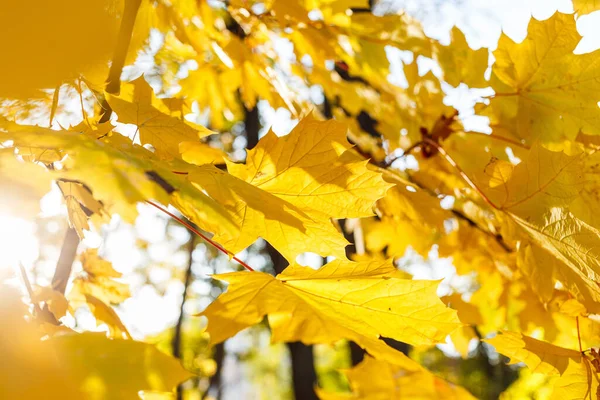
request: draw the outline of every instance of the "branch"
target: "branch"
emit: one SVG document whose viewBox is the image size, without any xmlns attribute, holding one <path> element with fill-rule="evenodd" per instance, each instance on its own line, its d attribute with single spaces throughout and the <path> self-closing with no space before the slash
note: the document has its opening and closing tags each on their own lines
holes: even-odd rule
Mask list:
<svg viewBox="0 0 600 400">
<path fill-rule="evenodd" d="M 38 303 L 34 300 L 35 298 L 31 284 L 29 280 L 26 272 L 25 269 L 21 263 L 19 266 L 24 285 L 25 285 L 27 291 L 30 298 L 30 300 L 34 307 L 34 309 L 37 315 L 41 315 L 42 311 L 40 308 Z"/>
<path fill-rule="evenodd" d="M 64 294 L 71 272 L 73 263 L 75 259 L 77 250 L 79 243 L 79 237 L 76 230 L 73 228 L 69 227 L 66 232 L 57 264 L 54 275 L 52 279 L 52 289 Z"/>
<path fill-rule="evenodd" d="M 119 94 L 121 81 L 121 76 L 131 39 L 137 14 L 142 0 L 125 0 L 124 11 L 117 42 L 107 80 L 106 92 L 112 94 Z M 105 97 L 102 103 L 103 112 L 99 122 L 102 123 L 109 121 L 112 114 L 112 110 Z"/>
<path fill-rule="evenodd" d="M 494 209 L 499 210 L 499 207 L 494 204 L 483 192 L 468 176 L 443 147 L 431 139 L 426 138 L 422 141 L 436 148 L 441 155 L 442 155 L 451 166 L 454 167 L 461 177 L 472 189 L 476 191 L 487 204 Z"/>
<path fill-rule="evenodd" d="M 231 256 L 233 260 L 237 262 L 249 271 L 253 271 L 255 270 L 238 258 L 236 257 L 234 253 L 226 249 L 200 232 L 199 230 L 195 228 L 189 223 L 178 217 L 164 208 L 156 204 L 151 201 L 147 200 L 146 203 L 151 205 L 171 217 L 194 233 L 226 255 Z"/>
</svg>

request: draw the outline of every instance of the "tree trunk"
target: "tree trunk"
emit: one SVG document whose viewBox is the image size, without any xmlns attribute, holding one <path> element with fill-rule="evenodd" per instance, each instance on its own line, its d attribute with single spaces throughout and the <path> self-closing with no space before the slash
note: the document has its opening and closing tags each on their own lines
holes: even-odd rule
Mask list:
<svg viewBox="0 0 600 400">
<path fill-rule="evenodd" d="M 184 310 L 188 288 L 192 282 L 193 278 L 192 270 L 193 260 L 193 253 L 195 246 L 195 237 L 193 232 L 189 231 L 190 237 L 188 244 L 188 255 L 189 257 L 184 280 L 184 289 L 180 306 L 180 313 L 174 332 L 171 344 L 172 346 L 172 352 L 173 356 L 181 359 L 181 354 L 182 338 L 183 326 L 185 319 Z M 177 400 L 183 400 L 183 383 L 177 387 Z"/>
<path fill-rule="evenodd" d="M 317 383 L 317 377 L 314 362 L 313 346 L 308 346 L 300 342 L 287 343 L 291 359 L 294 396 L 296 400 L 318 400 L 314 387 Z M 257 106 L 250 110 L 246 110 L 245 121 L 245 126 L 247 142 L 247 149 L 251 149 L 257 145 L 260 126 L 259 116 Z M 277 274 L 281 273 L 287 267 L 288 263 L 286 259 L 273 247 L 267 243 L 266 250 L 271 260 L 274 269 Z"/>
</svg>

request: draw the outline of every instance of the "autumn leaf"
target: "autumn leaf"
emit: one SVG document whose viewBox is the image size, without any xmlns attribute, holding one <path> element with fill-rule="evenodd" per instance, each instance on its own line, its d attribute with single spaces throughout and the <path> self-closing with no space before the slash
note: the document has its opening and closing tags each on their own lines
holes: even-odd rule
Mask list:
<svg viewBox="0 0 600 400">
<path fill-rule="evenodd" d="M 87 296 L 91 296 L 96 299 L 105 303 L 112 304 L 116 304 L 121 302 L 130 297 L 130 292 L 129 285 L 114 279 L 121 277 L 120 273 L 114 270 L 111 263 L 99 257 L 96 249 L 91 249 L 82 255 L 82 264 L 85 273 L 79 276 L 74 279 L 72 288 L 69 294 L 69 298 L 76 302 L 83 302 L 87 301 Z"/>
<path fill-rule="evenodd" d="M 301 341 L 305 343 L 332 343 L 341 339 L 353 340 L 375 357 L 387 360 L 403 359 L 402 354 L 385 345 L 381 338 L 390 338 L 417 346 L 424 346 L 442 342 L 446 336 L 460 325 L 456 312 L 445 307 L 435 295 L 438 282 L 408 280 L 389 262 L 364 262 L 358 263 L 337 260 L 329 263 L 317 271 L 297 265 L 289 267 L 275 278 L 267 274 L 242 272 L 216 275 L 215 278 L 229 283 L 228 291 L 217 299 L 201 314 L 209 319 L 208 331 L 214 344 L 220 342 L 234 335 L 239 331 L 261 321 L 267 314 L 272 331 L 273 341 Z"/>
<path fill-rule="evenodd" d="M 92 193 L 89 188 L 82 184 L 77 182 L 59 181 L 57 183 L 62 193 L 66 203 L 69 217 L 69 222 L 70 226 L 75 228 L 80 238 L 84 237 L 83 231 L 91 229 L 88 223 L 89 218 L 94 215 L 98 216 L 102 216 L 104 212 L 104 208 L 103 204 L 94 198 Z"/>
<path fill-rule="evenodd" d="M 106 323 L 109 328 L 109 336 L 113 338 L 123 338 L 132 339 L 126 327 L 114 309 L 110 306 L 106 304 L 101 300 L 88 293 L 84 293 L 85 300 L 92 313 L 97 320 L 97 324 Z"/>
<path fill-rule="evenodd" d="M 322 123 L 309 116 L 301 121 L 289 135 L 279 138 L 271 132 L 261 139 L 256 148 L 248 152 L 246 164 L 228 163 L 228 174 L 213 167 L 201 167 L 190 174 L 190 179 L 226 208 L 239 226 L 240 233 L 233 236 L 218 229 L 214 239 L 234 253 L 239 252 L 260 237 L 268 241 L 290 261 L 308 249 L 324 256 L 330 255 L 345 258 L 344 248 L 347 242 L 331 223 L 331 218 L 353 218 L 373 215 L 373 203 L 384 195 L 390 185 L 383 181 L 381 175 L 366 168 L 366 161 L 346 161 L 342 155 L 350 146 L 346 139 L 345 125 L 332 121 Z"/>
<path fill-rule="evenodd" d="M 112 95 L 107 95 L 110 106 L 117 113 L 119 122 L 132 124 L 136 125 L 140 140 L 142 144 L 148 144 L 152 145 L 156 153 L 160 158 L 169 159 L 179 156 L 179 144 L 183 142 L 197 140 L 202 137 L 207 136 L 214 133 L 204 127 L 198 126 L 192 127 L 191 124 L 164 113 L 152 105 L 151 98 L 147 93 L 144 92 L 140 95 L 135 97 L 132 102 L 123 99 Z"/>
<path fill-rule="evenodd" d="M 573 53 L 581 38 L 576 28 L 575 15 L 556 13 L 546 21 L 532 20 L 529 25 L 527 39 L 518 45 L 505 35 L 500 38 L 498 49 L 493 53 L 496 60 L 493 66 L 491 84 L 497 94 L 491 99 L 492 115 L 492 124 L 497 117 L 500 125 L 505 125 L 519 138 L 532 142 L 538 139 L 544 142 L 557 142 L 564 139 L 574 140 L 580 131 L 588 135 L 600 135 L 600 126 L 597 91 L 599 87 L 597 78 L 600 76 L 599 55 L 597 51 L 585 54 L 577 54 Z"/>
<path fill-rule="evenodd" d="M 520 263 L 530 278 L 542 274 L 544 279 L 534 279 L 533 284 L 539 294 L 548 299 L 554 280 L 560 280 L 579 300 L 584 301 L 588 310 L 597 310 L 600 290 L 596 282 L 599 276 L 600 266 L 596 252 L 599 244 L 600 232 L 585 221 L 597 206 L 596 202 L 591 198 L 584 202 L 580 202 L 580 195 L 590 183 L 589 179 L 588 166 L 596 163 L 596 155 L 579 152 L 572 155 L 562 151 L 551 151 L 536 143 L 528 153 L 526 159 L 515 167 L 510 166 L 497 160 L 486 166 L 487 175 L 491 175 L 486 193 L 499 210 L 506 212 L 513 221 L 524 230 L 537 245 L 546 251 L 534 249 L 527 257 L 527 263 Z M 559 260 L 552 261 L 545 252 L 548 252 Z"/>
<path fill-rule="evenodd" d="M 523 335 L 519 333 L 511 332 L 506 331 L 499 334 L 491 339 L 485 341 L 491 344 L 501 353 L 511 358 L 513 363 L 522 362 L 526 364 L 532 371 L 550 375 L 561 375 L 565 372 L 572 361 L 577 362 L 581 362 L 581 354 L 577 351 L 558 347 Z"/>
<path fill-rule="evenodd" d="M 579 15 L 589 14 L 590 13 L 600 9 L 600 2 L 597 0 L 573 0 L 573 7 L 576 13 Z"/>
<path fill-rule="evenodd" d="M 583 399 L 591 394 L 595 394 L 598 386 L 597 378 L 592 376 L 596 371 L 592 370 L 590 362 L 584 355 L 577 351 L 560 347 L 528 337 L 516 332 L 503 332 L 495 337 L 485 341 L 495 347 L 497 351 L 511 358 L 512 363 L 523 362 L 534 372 L 538 372 L 547 375 L 560 377 L 553 380 L 553 388 L 552 399 Z"/>
<path fill-rule="evenodd" d="M 378 360 L 367 355 L 362 362 L 350 370 L 344 372 L 350 382 L 353 393 L 346 397 L 328 392 L 320 391 L 320 398 L 324 400 L 334 400 L 343 398 L 371 400 L 380 399 L 446 399 L 458 400 L 463 399 L 475 399 L 467 390 L 442 379 L 423 368 L 410 369 L 405 366 Z"/>
<path fill-rule="evenodd" d="M 152 153 L 141 147 L 135 145 L 128 139 L 119 134 L 104 135 L 101 139 L 92 138 L 87 135 L 69 131 L 58 132 L 39 127 L 13 124 L 6 124 L 2 127 L 6 132 L 0 132 L 0 138 L 13 141 L 19 152 L 24 149 L 30 154 L 31 148 L 48 150 L 61 149 L 69 155 L 62 170 L 54 172 L 59 177 L 85 184 L 90 188 L 95 199 L 101 201 L 108 214 L 116 212 L 128 221 L 133 221 L 137 215 L 136 203 L 152 200 L 165 204 L 173 203 L 175 207 L 184 208 L 187 216 L 197 223 L 204 219 L 203 225 L 208 226 L 213 230 L 217 224 L 220 230 L 235 234 L 237 229 L 226 211 L 212 199 L 194 187 L 186 178 L 172 172 L 171 166 L 160 165 L 153 157 Z"/>
<path fill-rule="evenodd" d="M 65 316 L 68 310 L 69 306 L 67 301 L 63 294 L 49 287 L 38 287 L 34 293 L 33 301 L 38 302 L 44 302 L 48 305 L 48 309 L 54 316 L 57 320 Z"/>
<path fill-rule="evenodd" d="M 7 399 L 30 398 L 61 399 L 65 398 L 94 399 L 104 398 L 119 399 L 138 399 L 138 391 L 149 390 L 168 392 L 178 383 L 190 377 L 177 360 L 157 350 L 153 345 L 129 340 L 110 340 L 100 333 L 64 334 L 42 341 L 33 323 L 29 323 L 23 318 L 24 307 L 19 298 L 19 294 L 13 289 L 3 284 L 1 292 L 3 306 L 0 310 L 0 315 L 4 322 L 0 328 L 0 336 L 3 344 L 0 348 L 0 354 L 3 360 L 0 377 L 0 396 Z"/>
<path fill-rule="evenodd" d="M 484 74 L 488 66 L 488 53 L 487 49 L 483 48 L 476 50 L 470 48 L 462 31 L 456 27 L 453 27 L 451 33 L 451 42 L 449 46 L 437 46 L 436 58 L 444 71 L 444 80 L 453 86 L 457 86 L 462 82 L 473 88 L 487 87 L 490 83 L 485 80 Z"/>
<path fill-rule="evenodd" d="M 159 351 L 153 345 L 129 340 L 115 339 L 107 339 L 103 334 L 93 333 L 83 333 L 85 334 L 58 336 L 53 338 L 48 343 L 59 356 L 64 372 L 68 374 L 86 398 L 94 398 L 100 393 L 106 393 L 105 397 L 116 399 L 136 399 L 140 390 L 169 392 L 180 382 L 192 376 L 184 370 L 178 360 Z"/>
<path fill-rule="evenodd" d="M 0 209 L 5 213 L 9 213 L 27 218 L 31 218 L 40 212 L 39 202 L 42 196 L 50 190 L 51 176 L 42 167 L 19 161 L 15 158 L 13 149 L 0 149 L 0 190 L 3 195 L 0 199 Z M 28 176 L 27 181 L 20 179 L 22 174 Z"/>
</svg>

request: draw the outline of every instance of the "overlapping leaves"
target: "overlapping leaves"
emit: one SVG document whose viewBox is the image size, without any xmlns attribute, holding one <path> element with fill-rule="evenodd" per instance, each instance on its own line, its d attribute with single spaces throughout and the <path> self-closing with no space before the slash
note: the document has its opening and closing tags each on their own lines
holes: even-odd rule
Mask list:
<svg viewBox="0 0 600 400">
<path fill-rule="evenodd" d="M 218 343 L 232 336 L 239 331 L 261 321 L 264 316 L 268 316 L 274 341 L 301 341 L 305 343 L 332 343 L 341 339 L 353 340 L 374 356 L 394 362 L 409 362 L 403 354 L 386 345 L 382 338 L 390 338 L 417 346 L 429 345 L 443 341 L 448 334 L 460 326 L 456 312 L 444 306 L 436 295 L 437 282 L 409 280 L 389 262 L 353 262 L 336 260 L 315 271 L 308 267 L 292 266 L 274 278 L 268 274 L 243 272 L 218 275 L 216 278 L 230 283 L 229 290 L 212 303 L 202 314 L 209 319 L 208 331 L 212 341 Z"/>
</svg>

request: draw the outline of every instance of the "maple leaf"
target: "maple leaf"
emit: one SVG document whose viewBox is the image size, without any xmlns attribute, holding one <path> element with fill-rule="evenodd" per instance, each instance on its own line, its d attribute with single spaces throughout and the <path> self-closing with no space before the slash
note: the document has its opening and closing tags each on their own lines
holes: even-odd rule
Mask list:
<svg viewBox="0 0 600 400">
<path fill-rule="evenodd" d="M 475 399 L 468 391 L 461 387 L 448 382 L 440 378 L 423 368 L 416 368 L 409 366 L 381 361 L 367 355 L 362 362 L 353 368 L 344 372 L 350 382 L 353 393 L 346 397 L 323 391 L 319 391 L 319 397 L 324 400 L 334 400 L 342 398 L 371 400 L 388 399 L 396 400 L 405 399 L 427 399 L 468 400 Z"/>
<path fill-rule="evenodd" d="M 3 307 L 0 307 L 0 316 L 4 322 L 0 327 L 0 338 L 4 344 L 0 348 L 0 352 L 3 362 L 0 368 L 0 396 L 7 399 L 26 398 L 62 399 L 66 398 L 89 399 L 107 398 L 124 400 L 138 398 L 138 392 L 143 390 L 154 391 L 171 391 L 174 386 L 183 380 L 189 378 L 190 374 L 182 368 L 178 360 L 159 351 L 153 345 L 129 340 L 109 340 L 102 333 L 62 334 L 42 341 L 34 323 L 28 323 L 23 317 L 25 311 L 18 292 L 14 288 L 4 285 L 0 289 Z"/>
<path fill-rule="evenodd" d="M 62 193 L 66 203 L 68 212 L 70 226 L 75 228 L 80 238 L 84 237 L 83 230 L 89 230 L 88 220 L 90 216 L 95 215 L 99 216 L 103 215 L 103 204 L 94 198 L 92 192 L 83 184 L 75 182 L 59 181 L 57 183 Z"/>
<path fill-rule="evenodd" d="M 95 1 L 86 6 L 75 0 L 65 0 L 59 3 L 41 3 L 34 13 L 28 5 L 16 2 L 3 4 L 0 20 L 1 45 L 13 60 L 0 66 L 1 97 L 23 98 L 41 97 L 43 89 L 54 89 L 66 81 L 77 77 L 81 74 L 96 75 L 100 71 L 104 79 L 108 70 L 107 65 L 117 40 L 119 18 L 117 8 L 109 6 L 111 2 L 106 0 Z M 20 15 L 29 15 L 19 23 Z"/>
<path fill-rule="evenodd" d="M 232 235 L 217 229 L 214 239 L 234 253 L 243 249 L 260 237 L 268 241 L 292 263 L 299 254 L 309 250 L 324 256 L 345 257 L 346 241 L 331 223 L 330 218 L 353 218 L 373 215 L 373 204 L 382 197 L 391 185 L 385 182 L 379 173 L 368 170 L 365 161 L 346 160 L 342 155 L 350 146 L 346 139 L 346 127 L 334 121 L 320 122 L 308 116 L 298 124 L 289 135 L 279 138 L 271 132 L 261 139 L 256 147 L 248 152 L 246 164 L 227 163 L 229 174 L 210 166 L 201 167 L 192 172 L 188 177 L 228 210 L 240 228 L 240 234 Z"/>
<path fill-rule="evenodd" d="M 132 102 L 122 98 L 107 94 L 107 100 L 112 109 L 117 113 L 119 122 L 137 125 L 140 140 L 142 144 L 149 144 L 153 146 L 158 157 L 165 159 L 171 159 L 179 156 L 179 143 L 197 140 L 214 133 L 206 128 L 169 115 L 156 108 L 152 103 L 152 90 L 141 76 L 138 81 Z"/>
<path fill-rule="evenodd" d="M 505 331 L 491 339 L 484 340 L 495 347 L 497 351 L 511 358 L 511 363 L 524 362 L 532 371 L 551 376 L 560 376 L 553 380 L 553 388 L 552 399 L 583 399 L 592 393 L 596 393 L 598 386 L 597 378 L 591 376 L 597 372 L 591 370 L 591 362 L 579 351 L 563 348 L 515 332 Z"/>
<path fill-rule="evenodd" d="M 85 274 L 74 279 L 72 288 L 69 297 L 75 301 L 86 301 L 86 296 L 90 295 L 96 299 L 108 303 L 119 303 L 130 297 L 129 285 L 113 279 L 121 277 L 121 273 L 114 270 L 111 263 L 99 257 L 96 249 L 90 249 L 82 255 L 82 263 Z"/>
<path fill-rule="evenodd" d="M 383 199 L 377 201 L 378 217 L 370 220 L 362 220 L 362 225 L 364 229 L 366 246 L 370 251 L 377 252 L 385 251 L 388 256 L 400 256 L 404 254 L 408 246 L 412 246 L 419 253 L 426 254 L 431 247 L 438 232 L 444 229 L 440 221 L 451 218 L 451 214 L 439 207 L 439 200 L 423 191 L 413 192 L 397 185 L 388 191 Z"/>
<path fill-rule="evenodd" d="M 456 312 L 444 306 L 435 294 L 438 282 L 409 280 L 389 262 L 356 262 L 334 260 L 317 271 L 293 264 L 275 278 L 262 272 L 250 273 L 245 272 L 216 275 L 213 277 L 229 283 L 228 291 L 219 297 L 201 314 L 209 319 L 208 331 L 212 342 L 218 343 L 234 335 L 239 331 L 259 322 L 268 314 L 273 341 L 301 341 L 307 344 L 318 343 L 332 343 L 341 339 L 353 340 L 375 357 L 398 362 L 406 361 L 402 354 L 385 345 L 381 338 L 386 337 L 418 346 L 429 345 L 443 341 L 447 335 L 460 325 Z"/>
<path fill-rule="evenodd" d="M 565 138 L 572 140 L 581 132 L 588 135 L 600 135 L 600 115 L 597 102 L 600 98 L 597 93 L 600 88 L 599 80 L 600 74 L 599 52 L 595 51 L 587 54 L 572 54 L 581 38 L 576 28 L 575 16 L 556 12 L 550 19 L 543 21 L 532 20 L 529 25 L 527 39 L 518 44 L 503 34 L 494 55 L 496 61 L 492 68 L 491 85 L 497 93 L 491 100 L 493 118 L 498 118 L 501 124 L 508 124 L 509 129 L 518 137 L 532 142 L 537 139 L 547 142 L 557 142 Z"/>
<path fill-rule="evenodd" d="M 498 208 L 508 214 L 510 218 L 528 234 L 534 242 L 558 259 L 556 262 L 540 262 L 548 257 L 544 251 L 536 251 L 530 254 L 525 270 L 529 276 L 545 275 L 544 279 L 535 281 L 536 291 L 547 299 L 554 279 L 562 281 L 580 300 L 584 301 L 588 310 L 598 310 L 598 300 L 600 300 L 600 289 L 596 283 L 600 277 L 600 255 L 597 250 L 600 246 L 600 231 L 585 221 L 598 204 L 590 199 L 585 202 L 579 201 L 580 195 L 589 183 L 587 175 L 587 164 L 595 164 L 596 156 L 581 152 L 571 155 L 561 151 L 549 151 L 536 142 L 529 152 L 526 159 L 514 168 L 495 160 L 485 168 L 490 180 L 486 193 Z M 531 258 L 533 254 L 537 255 L 540 259 Z"/>
<path fill-rule="evenodd" d="M 65 316 L 68 310 L 69 306 L 67 301 L 63 294 L 49 287 L 40 287 L 34 292 L 33 301 L 38 302 L 45 302 L 48 307 L 48 309 L 54 316 L 57 320 Z"/>
<path fill-rule="evenodd" d="M 579 15 L 589 14 L 590 13 L 600 9 L 600 1 L 596 0 L 573 0 L 573 7 L 576 13 Z"/>
<path fill-rule="evenodd" d="M 191 164 L 197 165 L 212 164 L 223 164 L 227 158 L 226 154 L 221 150 L 199 142 L 183 142 L 179 144 L 179 151 L 183 160 Z"/>
<path fill-rule="evenodd" d="M 525 363 L 532 371 L 549 375 L 561 375 L 565 372 L 571 361 L 580 362 L 582 354 L 577 351 L 555 346 L 545 342 L 515 332 L 505 331 L 491 339 L 484 340 L 493 346 L 501 353 L 511 358 L 512 363 L 521 362 Z"/>
<path fill-rule="evenodd" d="M 228 214 L 218 203 L 196 188 L 184 177 L 174 173 L 171 165 L 159 163 L 150 151 L 135 145 L 127 138 L 119 134 L 102 135 L 100 139 L 76 132 L 68 131 L 55 131 L 39 127 L 5 123 L 0 128 L 6 131 L 0 133 L 1 140 L 11 140 L 19 151 L 25 150 L 29 157 L 41 150 L 53 150 L 60 149 L 67 156 L 62 170 L 53 172 L 57 177 L 85 184 L 90 188 L 95 199 L 101 202 L 108 213 L 116 212 L 126 220 L 132 222 L 137 215 L 136 203 L 154 199 L 163 204 L 171 204 L 181 209 L 192 221 L 209 227 L 212 232 L 217 228 L 234 236 L 237 229 Z M 38 149 L 34 152 L 29 150 Z"/>
<path fill-rule="evenodd" d="M 90 310 L 96 319 L 97 321 L 97 325 L 104 323 L 109 327 L 109 336 L 113 338 L 123 338 L 132 339 L 126 327 L 114 309 L 99 299 L 90 294 L 84 293 L 85 300 Z"/>
<path fill-rule="evenodd" d="M 13 149 L 0 149 L 0 189 L 2 196 L 0 199 L 0 208 L 3 212 L 18 215 L 27 218 L 31 218 L 40 212 L 39 202 L 40 198 L 49 191 L 50 187 L 51 177 L 42 167 L 18 161 L 15 157 Z M 23 176 L 28 176 L 27 180 L 20 179 Z"/>
<path fill-rule="evenodd" d="M 75 335 L 61 335 L 50 339 L 48 344 L 59 355 L 59 359 L 64 371 L 75 383 L 80 385 L 78 389 L 91 398 L 102 388 L 114 399 L 130 399 L 137 398 L 139 392 L 143 390 L 150 391 L 169 392 L 180 382 L 192 376 L 184 370 L 178 360 L 161 352 L 152 345 L 136 341 L 119 339 L 108 339 L 101 333 L 85 333 Z M 96 377 L 98 385 L 85 386 L 90 377 Z"/>
<path fill-rule="evenodd" d="M 437 46 L 435 57 L 444 71 L 444 80 L 456 88 L 462 82 L 473 88 L 489 87 L 489 82 L 486 81 L 484 75 L 488 65 L 488 53 L 487 49 L 483 48 L 476 50 L 470 48 L 462 31 L 456 27 L 453 27 L 451 33 L 451 44 L 448 46 Z"/>
</svg>

